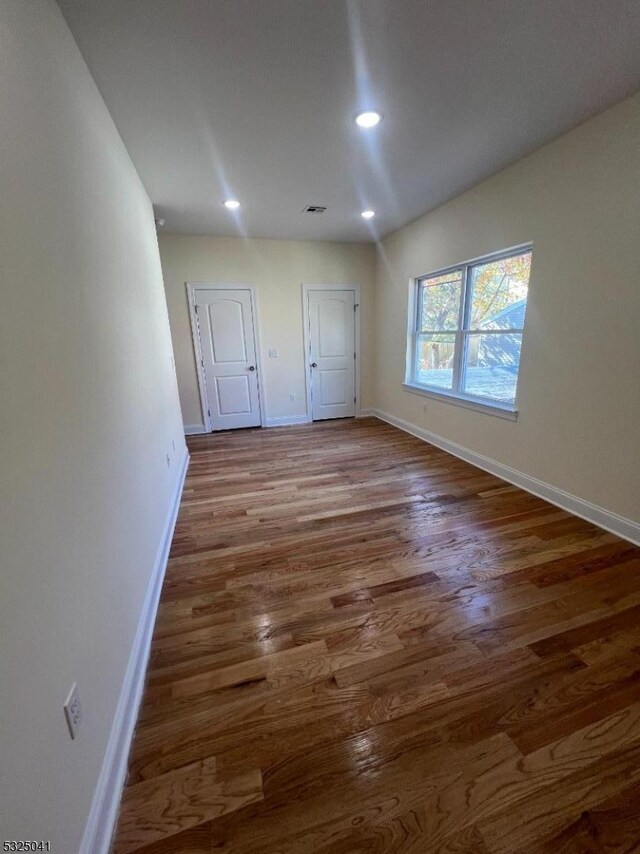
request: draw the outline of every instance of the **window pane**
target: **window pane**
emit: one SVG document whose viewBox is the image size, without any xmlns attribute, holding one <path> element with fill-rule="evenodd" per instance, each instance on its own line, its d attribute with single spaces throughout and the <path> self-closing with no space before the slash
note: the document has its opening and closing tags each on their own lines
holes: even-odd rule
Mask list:
<svg viewBox="0 0 640 854">
<path fill-rule="evenodd" d="M 422 334 L 418 336 L 417 348 L 416 381 L 422 384 L 438 388 L 451 389 L 453 377 L 453 366 L 455 346 L 455 336 L 451 334 L 429 335 Z"/>
<path fill-rule="evenodd" d="M 472 302 L 469 329 L 500 329 L 523 328 L 532 252 L 528 251 L 521 254 L 493 261 L 475 266 L 470 270 Z"/>
<path fill-rule="evenodd" d="M 464 374 L 464 390 L 466 394 L 487 398 L 513 405 L 515 400 L 518 370 L 520 358 L 522 333 L 488 333 L 468 335 L 466 354 L 466 370 Z"/>
<path fill-rule="evenodd" d="M 462 271 L 458 270 L 451 273 L 422 280 L 420 291 L 421 302 L 420 317 L 420 330 L 427 332 L 433 332 L 441 330 L 458 330 L 461 296 Z"/>
</svg>

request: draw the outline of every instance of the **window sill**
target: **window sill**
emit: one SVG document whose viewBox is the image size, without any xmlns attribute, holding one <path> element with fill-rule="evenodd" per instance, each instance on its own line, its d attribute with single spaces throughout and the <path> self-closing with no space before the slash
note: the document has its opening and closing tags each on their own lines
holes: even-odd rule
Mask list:
<svg viewBox="0 0 640 854">
<path fill-rule="evenodd" d="M 443 391 L 435 391 L 416 384 L 405 382 L 403 386 L 405 390 L 411 393 L 449 403 L 478 412 L 513 421 L 516 421 L 518 417 L 518 410 L 509 407 L 509 406 L 480 401 L 474 398 L 464 396 Z"/>
</svg>

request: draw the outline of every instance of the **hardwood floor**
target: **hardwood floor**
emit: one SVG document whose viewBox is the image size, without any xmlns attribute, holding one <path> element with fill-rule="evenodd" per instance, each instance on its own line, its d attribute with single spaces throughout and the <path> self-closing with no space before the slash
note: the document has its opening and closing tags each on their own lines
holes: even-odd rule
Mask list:
<svg viewBox="0 0 640 854">
<path fill-rule="evenodd" d="M 190 438 L 191 462 L 154 635 L 146 691 L 136 733 L 114 849 L 115 854 L 203 854 L 214 851 L 248 854 L 353 854 L 357 852 L 640 852 L 640 549 L 373 418 Z"/>
</svg>

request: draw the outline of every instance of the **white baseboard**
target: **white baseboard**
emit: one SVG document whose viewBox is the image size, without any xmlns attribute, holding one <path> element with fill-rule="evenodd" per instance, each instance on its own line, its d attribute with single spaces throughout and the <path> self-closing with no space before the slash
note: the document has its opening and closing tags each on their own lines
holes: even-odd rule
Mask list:
<svg viewBox="0 0 640 854">
<path fill-rule="evenodd" d="M 362 408 L 356 417 L 369 417 L 374 416 L 378 417 L 377 409 L 372 408 Z"/>
<path fill-rule="evenodd" d="M 128 663 L 115 716 L 80 849 L 80 854 L 108 854 L 112 839 L 126 774 L 129 754 L 143 689 L 154 624 L 187 470 L 190 456 L 185 453 L 172 495 L 169 511 L 145 598 Z"/>
<path fill-rule="evenodd" d="M 271 427 L 288 426 L 309 423 L 309 419 L 306 413 L 301 415 L 271 417 L 267 417 L 266 422 L 266 427 Z"/>
<path fill-rule="evenodd" d="M 300 424 L 309 423 L 309 417 L 305 414 L 302 415 L 267 417 L 264 426 L 269 427 L 273 427 L 288 426 Z M 206 432 L 204 425 L 200 424 L 194 425 L 184 425 L 184 434 L 187 436 L 205 434 Z"/>
<path fill-rule="evenodd" d="M 640 524 L 601 507 L 485 456 L 481 455 L 443 437 L 380 410 L 374 409 L 367 411 L 382 420 L 486 471 L 527 491 L 636 545 L 640 545 Z"/>
</svg>

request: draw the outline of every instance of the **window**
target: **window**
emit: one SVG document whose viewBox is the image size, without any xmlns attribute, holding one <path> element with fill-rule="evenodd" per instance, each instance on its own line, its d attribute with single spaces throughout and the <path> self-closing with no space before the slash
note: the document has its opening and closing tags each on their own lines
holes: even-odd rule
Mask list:
<svg viewBox="0 0 640 854">
<path fill-rule="evenodd" d="M 416 308 L 412 325 L 407 370 L 407 383 L 410 388 L 512 412 L 515 408 L 517 382 L 531 261 L 531 247 L 520 247 L 418 278 L 415 285 Z"/>
</svg>

